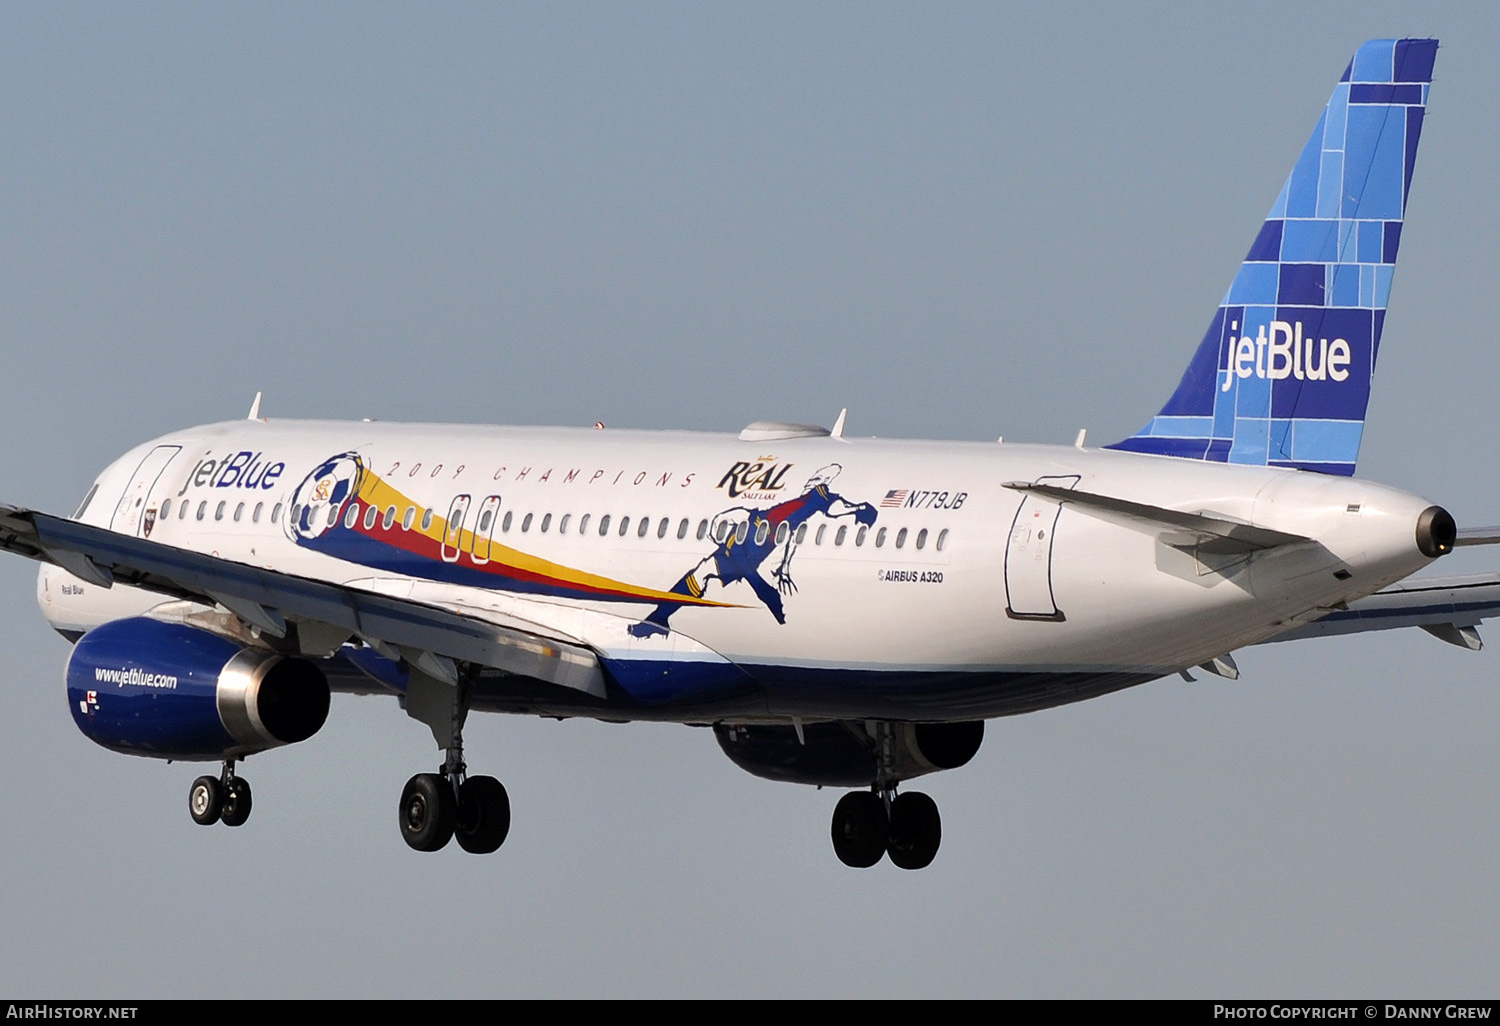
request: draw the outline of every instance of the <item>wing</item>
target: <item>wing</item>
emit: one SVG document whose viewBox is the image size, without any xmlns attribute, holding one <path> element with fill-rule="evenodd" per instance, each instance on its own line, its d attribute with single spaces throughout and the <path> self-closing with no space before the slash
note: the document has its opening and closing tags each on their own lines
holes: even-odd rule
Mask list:
<svg viewBox="0 0 1500 1026">
<path fill-rule="evenodd" d="M 245 622 L 272 636 L 285 637 L 289 619 L 333 628 L 335 636 L 358 637 L 382 652 L 395 652 L 436 679 L 457 682 L 455 662 L 469 662 L 604 698 L 605 678 L 596 652 L 591 647 L 537 630 L 524 630 L 469 613 L 253 566 L 103 529 L 31 510 L 0 506 L 0 548 L 62 567 L 82 579 L 106 587 L 116 582 L 157 592 L 165 596 L 225 607 Z"/>
</svg>

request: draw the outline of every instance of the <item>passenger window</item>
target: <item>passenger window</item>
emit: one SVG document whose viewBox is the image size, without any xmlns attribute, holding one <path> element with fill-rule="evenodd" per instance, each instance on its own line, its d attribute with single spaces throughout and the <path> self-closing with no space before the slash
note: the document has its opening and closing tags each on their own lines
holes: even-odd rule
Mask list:
<svg viewBox="0 0 1500 1026">
<path fill-rule="evenodd" d="M 637 535 L 640 538 L 645 538 L 649 532 L 650 520 L 649 516 L 640 519 Z M 666 523 L 665 518 L 662 523 L 663 527 L 660 534 L 664 535 Z"/>
<path fill-rule="evenodd" d="M 208 504 L 206 500 L 200 502 L 196 515 L 196 520 L 203 521 L 205 517 Z"/>
<path fill-rule="evenodd" d="M 234 522 L 240 522 L 242 518 L 245 506 L 246 505 L 242 502 L 236 506 L 233 516 Z"/>
<path fill-rule="evenodd" d="M 948 537 L 949 531 L 948 529 L 944 529 L 939 534 L 936 540 L 936 547 L 937 551 L 943 551 Z"/>
<path fill-rule="evenodd" d="M 785 543 L 790 535 L 790 525 L 785 520 L 777 527 L 775 542 L 776 545 L 781 545 Z"/>
<path fill-rule="evenodd" d="M 808 532 L 808 526 L 805 522 L 798 527 L 796 534 L 796 542 L 799 546 L 804 543 Z"/>
<path fill-rule="evenodd" d="M 919 530 L 915 542 L 915 547 L 919 550 L 923 549 L 925 545 L 928 533 L 926 528 Z"/>
<path fill-rule="evenodd" d="M 827 524 L 823 524 L 818 527 L 814 537 L 814 545 L 822 546 L 827 528 Z"/>
<path fill-rule="evenodd" d="M 840 525 L 836 533 L 834 542 L 835 546 L 842 546 L 847 536 L 848 529 L 847 525 Z"/>
<path fill-rule="evenodd" d="M 502 533 L 508 533 L 511 528 L 513 520 L 513 511 L 507 511 L 503 517 L 502 526 Z"/>
<path fill-rule="evenodd" d="M 521 533 L 528 533 L 533 519 L 533 513 L 528 512 L 523 519 L 521 525 Z"/>
<path fill-rule="evenodd" d="M 189 511 L 190 504 L 188 501 L 183 501 L 179 507 L 179 520 L 187 519 L 186 518 Z"/>
<path fill-rule="evenodd" d="M 856 548 L 863 545 L 868 534 L 868 526 L 862 524 L 856 533 L 855 542 Z"/>
<path fill-rule="evenodd" d="M 416 511 L 415 507 L 409 505 L 407 508 L 402 520 L 402 531 L 410 531 L 414 524 Z"/>
<path fill-rule="evenodd" d="M 739 523 L 735 532 L 735 544 L 743 544 L 748 536 L 749 522 L 746 520 Z"/>
<path fill-rule="evenodd" d="M 252 513 L 252 522 L 258 524 L 260 521 L 264 504 L 258 502 L 255 506 Z"/>
<path fill-rule="evenodd" d="M 226 509 L 227 503 L 225 500 L 218 503 L 216 508 L 214 517 L 215 521 L 222 521 Z"/>
<path fill-rule="evenodd" d="M 611 515 L 606 514 L 601 517 L 599 524 L 598 532 L 601 537 L 607 536 L 611 522 Z"/>
<path fill-rule="evenodd" d="M 480 518 L 477 530 L 481 533 L 488 532 L 490 527 L 493 513 L 493 509 L 486 509 Z"/>
<path fill-rule="evenodd" d="M 624 537 L 627 535 L 631 519 L 631 518 L 627 516 L 621 518 L 618 533 L 620 537 Z"/>
<path fill-rule="evenodd" d="M 326 521 L 329 526 L 333 526 L 337 522 L 338 512 L 338 507 L 335 505 L 329 505 Z M 357 515 L 358 509 L 357 503 L 351 506 L 353 512 Z"/>
<path fill-rule="evenodd" d="M 278 503 L 273 506 L 271 514 L 271 523 L 275 524 L 279 523 L 282 504 Z"/>
<path fill-rule="evenodd" d="M 540 530 L 542 533 L 546 533 L 550 526 L 552 518 L 552 514 L 548 513 L 543 516 L 540 526 Z"/>
<path fill-rule="evenodd" d="M 559 524 L 559 534 L 566 534 L 571 520 L 571 514 L 564 514 L 561 518 Z"/>
<path fill-rule="evenodd" d="M 720 544 L 724 543 L 728 536 L 730 527 L 727 521 L 721 521 L 715 531 L 715 541 Z"/>
<path fill-rule="evenodd" d="M 679 524 L 676 536 L 678 540 L 684 540 L 690 527 L 688 518 L 682 518 Z"/>
<path fill-rule="evenodd" d="M 769 523 L 765 520 L 760 520 L 757 526 L 755 537 L 755 544 L 760 545 L 764 545 L 769 533 Z"/>
<path fill-rule="evenodd" d="M 578 533 L 581 535 L 586 535 L 591 514 L 585 513 L 580 517 Z"/>
<path fill-rule="evenodd" d="M 166 520 L 169 516 L 172 504 L 172 500 L 168 497 L 161 505 L 159 516 L 160 520 Z"/>
<path fill-rule="evenodd" d="M 292 522 L 295 526 L 299 521 L 301 511 L 305 508 L 300 504 L 294 504 L 290 513 Z"/>
<path fill-rule="evenodd" d="M 382 530 L 390 530 L 395 521 L 396 515 L 396 507 L 393 505 L 389 505 L 382 520 Z"/>
<path fill-rule="evenodd" d="M 379 517 L 379 511 L 375 506 L 371 505 L 367 507 L 364 519 L 364 529 L 369 530 L 373 528 Z"/>
<path fill-rule="evenodd" d="M 709 522 L 707 519 L 702 519 L 699 523 L 696 534 L 696 539 L 700 541 L 704 540 L 708 530 Z"/>
</svg>

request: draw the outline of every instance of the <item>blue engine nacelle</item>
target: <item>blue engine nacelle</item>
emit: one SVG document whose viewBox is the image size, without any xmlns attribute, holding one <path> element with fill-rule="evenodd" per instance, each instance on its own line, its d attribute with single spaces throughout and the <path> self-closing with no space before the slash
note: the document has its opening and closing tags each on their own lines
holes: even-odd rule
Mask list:
<svg viewBox="0 0 1500 1026">
<path fill-rule="evenodd" d="M 714 733 L 725 755 L 747 772 L 768 779 L 826 786 L 861 787 L 876 783 L 878 773 L 877 744 L 862 722 L 827 722 L 806 724 L 800 737 L 793 726 L 715 724 Z M 893 770 L 898 781 L 965 765 L 976 753 L 983 739 L 983 721 L 944 723 L 892 723 L 894 733 Z"/>
<path fill-rule="evenodd" d="M 67 664 L 66 679 L 71 712 L 82 733 L 102 746 L 121 753 L 185 760 L 215 760 L 248 754 L 308 739 L 322 727 L 329 709 L 330 691 L 324 674 L 313 662 L 243 645 L 194 626 L 138 617 L 108 622 L 88 632 L 77 642 Z"/>
</svg>

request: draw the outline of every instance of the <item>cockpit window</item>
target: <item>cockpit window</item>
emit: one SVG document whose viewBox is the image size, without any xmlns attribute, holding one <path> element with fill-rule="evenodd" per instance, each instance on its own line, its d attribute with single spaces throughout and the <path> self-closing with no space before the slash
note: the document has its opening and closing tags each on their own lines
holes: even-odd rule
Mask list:
<svg viewBox="0 0 1500 1026">
<path fill-rule="evenodd" d="M 72 519 L 77 520 L 82 517 L 98 490 L 99 486 L 96 481 L 88 491 L 73 514 Z"/>
</svg>

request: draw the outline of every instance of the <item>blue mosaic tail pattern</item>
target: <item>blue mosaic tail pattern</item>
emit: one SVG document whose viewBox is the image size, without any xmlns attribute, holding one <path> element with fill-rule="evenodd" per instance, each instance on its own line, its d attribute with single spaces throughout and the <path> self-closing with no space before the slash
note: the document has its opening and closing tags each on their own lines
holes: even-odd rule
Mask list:
<svg viewBox="0 0 1500 1026">
<path fill-rule="evenodd" d="M 1141 431 L 1109 448 L 1209 461 L 1298 468 L 1348 476 L 1354 472 L 1438 41 L 1406 39 L 1369 41 L 1357 50 L 1261 228 L 1173 396 Z"/>
</svg>

